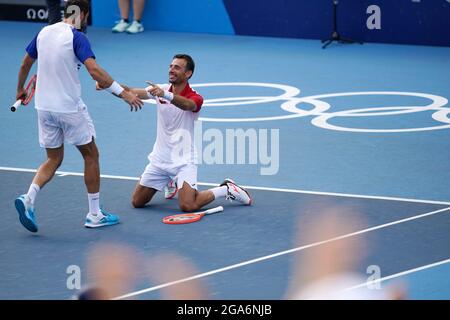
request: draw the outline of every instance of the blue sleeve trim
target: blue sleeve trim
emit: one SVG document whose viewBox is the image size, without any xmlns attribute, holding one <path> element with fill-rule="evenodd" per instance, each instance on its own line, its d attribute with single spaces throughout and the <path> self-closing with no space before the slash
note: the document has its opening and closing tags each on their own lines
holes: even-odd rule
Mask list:
<svg viewBox="0 0 450 320">
<path fill-rule="evenodd" d="M 83 63 L 89 58 L 94 58 L 95 60 L 95 56 L 91 48 L 91 46 L 86 36 L 81 32 L 75 29 L 73 29 L 74 36 L 73 41 L 73 46 L 74 52 L 79 61 Z"/>
<path fill-rule="evenodd" d="M 39 34 L 39 32 L 32 40 L 26 48 L 26 51 L 31 58 L 36 59 L 37 59 L 38 55 L 37 46 L 37 38 Z"/>
</svg>

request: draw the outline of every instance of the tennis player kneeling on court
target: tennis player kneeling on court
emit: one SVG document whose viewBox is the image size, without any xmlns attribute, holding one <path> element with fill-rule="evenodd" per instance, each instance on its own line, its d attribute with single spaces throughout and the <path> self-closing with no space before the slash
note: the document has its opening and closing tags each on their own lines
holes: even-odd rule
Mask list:
<svg viewBox="0 0 450 320">
<path fill-rule="evenodd" d="M 169 84 L 159 86 L 151 83 L 147 88 L 126 88 L 142 99 L 154 98 L 157 106 L 157 137 L 152 152 L 148 155 L 149 162 L 135 188 L 132 198 L 132 205 L 137 208 L 143 207 L 150 202 L 155 193 L 162 190 L 169 185 L 173 185 L 174 179 L 178 189 L 165 196 L 170 199 L 177 192 L 180 209 L 185 212 L 190 212 L 198 210 L 218 198 L 223 197 L 248 205 L 252 204 L 252 198 L 246 190 L 238 185 L 231 179 L 227 179 L 218 187 L 203 191 L 197 191 L 197 169 L 196 160 L 197 156 L 194 144 L 194 122 L 198 119 L 204 98 L 191 88 L 188 81 L 194 72 L 195 65 L 193 60 L 189 55 L 179 54 L 174 56 L 169 68 Z"/>
<path fill-rule="evenodd" d="M 25 228 L 32 232 L 38 232 L 38 227 L 35 217 L 34 203 L 37 194 L 44 185 L 51 180 L 63 160 L 64 154 L 64 140 L 76 146 L 83 156 L 85 168 L 84 178 L 88 193 L 89 209 L 85 223 L 85 227 L 98 227 L 116 224 L 120 221 L 117 216 L 100 209 L 99 200 L 100 177 L 99 164 L 99 155 L 95 140 L 95 129 L 86 107 L 81 97 L 81 87 L 78 75 L 78 70 L 81 63 L 85 65 L 92 78 L 112 93 L 124 99 L 130 106 L 136 110 L 142 106 L 142 101 L 134 95 L 126 91 L 116 82 L 97 64 L 89 42 L 85 35 L 76 29 L 86 25 L 89 12 L 89 4 L 87 0 L 68 0 L 64 12 L 64 21 L 43 28 L 30 43 L 26 49 L 26 53 L 19 72 L 18 88 L 16 98 L 21 99 L 26 93 L 23 87 L 33 63 L 38 60 L 36 93 L 35 94 L 35 107 L 38 113 L 39 141 L 41 146 L 47 150 L 47 160 L 39 167 L 27 194 L 20 195 L 14 202 L 19 215 L 19 220 Z M 75 5 L 81 10 L 73 10 Z"/>
</svg>

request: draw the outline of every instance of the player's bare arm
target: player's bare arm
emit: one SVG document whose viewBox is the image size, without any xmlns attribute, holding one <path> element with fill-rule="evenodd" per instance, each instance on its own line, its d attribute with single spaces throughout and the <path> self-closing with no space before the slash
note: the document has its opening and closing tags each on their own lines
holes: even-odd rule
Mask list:
<svg viewBox="0 0 450 320">
<path fill-rule="evenodd" d="M 124 84 L 120 84 L 124 89 L 124 90 L 134 94 L 135 95 L 140 99 L 144 100 L 149 99 L 149 97 L 145 88 L 131 88 Z M 105 88 L 101 88 L 99 84 L 97 82 L 96 84 L 96 89 L 98 90 L 102 90 Z"/>
<path fill-rule="evenodd" d="M 93 58 L 88 58 L 84 63 L 89 73 L 93 79 L 97 82 L 99 87 L 103 89 L 110 87 L 114 80 L 112 78 L 106 71 L 101 68 Z"/>
<path fill-rule="evenodd" d="M 150 98 L 146 90 L 147 89 L 141 88 L 130 88 L 122 84 L 123 88 L 124 86 L 125 90 L 127 90 L 131 92 L 141 99 L 144 100 L 148 99 Z"/>
<path fill-rule="evenodd" d="M 114 81 L 111 76 L 96 63 L 95 59 L 89 57 L 84 63 L 86 67 L 92 78 L 96 81 L 96 85 L 97 89 L 104 89 L 109 88 L 113 85 Z M 136 111 L 142 107 L 143 103 L 135 94 L 128 90 L 124 90 L 119 93 L 115 94 L 126 101 L 131 107 L 131 111 L 135 110 Z"/>
<path fill-rule="evenodd" d="M 26 90 L 24 89 L 24 85 L 28 76 L 30 70 L 35 61 L 28 53 L 26 53 L 22 62 L 22 64 L 19 71 L 18 78 L 18 83 L 17 87 L 16 100 L 23 99 L 26 97 Z"/>
<path fill-rule="evenodd" d="M 172 93 L 164 90 L 151 82 L 147 81 L 147 82 L 151 87 L 148 92 L 152 95 L 164 98 L 170 100 L 172 104 L 181 109 L 187 111 L 194 111 L 198 108 L 194 101 L 178 95 Z M 170 97 L 166 96 L 170 94 Z"/>
</svg>

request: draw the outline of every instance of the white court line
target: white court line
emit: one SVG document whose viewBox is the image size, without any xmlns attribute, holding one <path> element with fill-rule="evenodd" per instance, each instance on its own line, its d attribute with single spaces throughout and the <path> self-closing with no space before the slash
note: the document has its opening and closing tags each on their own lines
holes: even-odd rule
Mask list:
<svg viewBox="0 0 450 320">
<path fill-rule="evenodd" d="M 372 286 L 375 284 L 388 280 L 403 276 L 409 274 L 427 269 L 437 266 L 445 264 L 450 263 L 450 259 L 446 259 L 438 262 L 426 265 L 416 268 L 408 270 L 395 274 L 381 278 L 376 280 L 370 281 L 354 286 L 348 288 L 341 291 L 345 292 L 365 287 Z"/>
<path fill-rule="evenodd" d="M 319 242 L 299 247 L 273 254 L 250 260 L 190 277 L 134 292 L 115 298 L 116 299 L 123 299 L 145 293 L 157 290 L 166 287 L 193 280 L 240 267 L 279 256 L 321 245 L 353 236 L 383 228 L 408 221 L 417 219 L 439 213 L 450 209 L 450 207 L 442 209 L 381 225 L 359 231 Z M 294 189 L 287 189 L 248 186 L 243 186 L 246 188 L 256 190 L 295 193 L 336 196 L 343 197 L 347 197 L 386 200 L 421 203 L 450 205 L 450 202 L 390 197 L 361 195 L 353 194 L 334 193 L 309 191 Z M 378 282 L 387 280 L 436 266 L 442 264 L 448 263 L 450 259 L 413 269 L 379 279 Z M 124 180 L 139 180 L 138 177 L 121 176 L 111 175 L 101 175 L 102 178 L 106 178 Z M 33 169 L 7 167 L 0 167 L 0 170 L 6 171 L 27 172 L 37 172 Z M 83 176 L 83 173 L 59 171 L 56 172 L 62 176 Z M 217 184 L 209 183 L 198 183 L 199 185 L 210 186 L 217 186 Z M 346 289 L 351 290 L 367 285 L 367 283 Z"/>
<path fill-rule="evenodd" d="M 272 187 L 244 186 L 241 187 L 252 190 L 270 191 L 279 192 L 292 193 L 333 196 L 364 199 L 383 200 L 403 202 L 420 203 L 433 204 L 446 205 L 450 206 L 450 202 L 442 201 L 407 198 L 380 196 L 372 196 L 368 195 L 352 194 L 328 192 L 311 191 L 298 189 L 270 188 Z M 101 177 L 103 178 L 125 180 L 130 180 L 139 181 L 138 177 L 111 175 L 102 174 Z M 36 172 L 36 169 L 32 169 L 9 167 L 0 167 L 0 171 L 29 172 Z M 57 171 L 55 174 L 65 176 L 83 176 L 83 173 L 61 171 Z M 198 182 L 198 185 L 214 187 L 220 185 L 216 183 Z"/>
<path fill-rule="evenodd" d="M 148 288 L 133 292 L 114 298 L 115 300 L 124 299 L 157 290 L 166 287 L 201 278 L 226 271 L 251 264 L 284 255 L 303 250 L 336 241 L 377 230 L 401 223 L 418 219 L 439 213 L 450 210 L 450 207 L 445 208 L 430 212 L 399 220 L 384 224 L 368 228 L 355 232 L 340 236 L 325 240 L 302 246 L 287 250 L 246 261 L 210 271 L 186 278 Z"/>
<path fill-rule="evenodd" d="M 37 169 L 17 168 L 13 167 L 0 167 L 0 171 L 26 172 L 34 173 L 38 170 Z M 102 173 L 101 178 L 106 178 L 124 180 L 139 180 L 139 178 L 137 177 L 122 176 L 110 175 L 103 175 Z M 56 171 L 55 175 L 62 176 L 84 176 L 84 173 L 77 172 L 57 171 Z"/>
</svg>

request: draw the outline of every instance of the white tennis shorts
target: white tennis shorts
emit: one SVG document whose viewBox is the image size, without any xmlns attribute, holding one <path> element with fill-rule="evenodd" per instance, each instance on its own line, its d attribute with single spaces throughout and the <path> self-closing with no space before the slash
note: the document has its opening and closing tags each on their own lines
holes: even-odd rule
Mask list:
<svg viewBox="0 0 450 320">
<path fill-rule="evenodd" d="M 185 164 L 176 166 L 164 164 L 154 163 L 149 163 L 146 167 L 140 179 L 140 185 L 158 190 L 158 191 L 162 191 L 164 188 L 170 181 L 175 179 L 180 190 L 183 186 L 184 182 L 188 183 L 193 189 L 197 189 L 197 166 L 193 164 Z"/>
<path fill-rule="evenodd" d="M 95 138 L 95 130 L 93 122 L 88 112 L 86 107 L 80 107 L 78 113 L 61 113 L 38 110 L 37 109 L 38 115 L 39 142 L 41 147 L 46 148 L 57 148 L 62 146 L 65 141 L 73 145 L 78 146 L 84 145 L 90 143 L 93 137 Z"/>
</svg>

